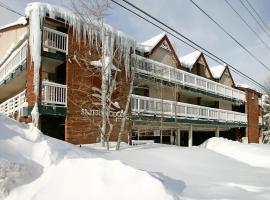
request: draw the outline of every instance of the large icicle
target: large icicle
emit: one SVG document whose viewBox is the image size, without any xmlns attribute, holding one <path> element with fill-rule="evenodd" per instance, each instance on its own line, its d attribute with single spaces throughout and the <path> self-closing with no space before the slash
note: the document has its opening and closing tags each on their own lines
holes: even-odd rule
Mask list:
<svg viewBox="0 0 270 200">
<path fill-rule="evenodd" d="M 98 40 L 96 38 L 101 39 L 102 44 L 106 44 L 104 35 L 109 36 L 108 41 L 108 48 L 115 49 L 119 50 L 119 57 L 124 59 L 124 63 L 125 67 L 126 75 L 129 76 L 130 70 L 130 54 L 134 53 L 133 51 L 135 50 L 136 44 L 135 40 L 132 39 L 123 33 L 117 30 L 106 24 L 98 22 L 93 20 L 86 23 L 75 14 L 69 10 L 56 6 L 44 3 L 31 3 L 27 5 L 26 12 L 26 16 L 30 17 L 30 30 L 32 30 L 32 34 L 30 36 L 31 45 L 30 46 L 34 63 L 38 63 L 40 60 L 40 52 L 38 51 L 41 44 L 41 25 L 47 13 L 50 18 L 60 17 L 73 28 L 73 32 L 76 33 L 76 38 L 78 41 L 82 39 L 84 42 L 88 42 L 90 46 L 93 42 Z M 37 64 L 36 70 L 39 68 L 39 64 Z"/>
</svg>

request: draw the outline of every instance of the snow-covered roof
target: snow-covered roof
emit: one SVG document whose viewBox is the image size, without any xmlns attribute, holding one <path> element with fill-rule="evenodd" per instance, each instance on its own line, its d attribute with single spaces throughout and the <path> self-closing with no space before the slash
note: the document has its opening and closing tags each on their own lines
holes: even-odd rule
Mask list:
<svg viewBox="0 0 270 200">
<path fill-rule="evenodd" d="M 0 27 L 0 30 L 3 29 L 13 26 L 18 25 L 23 25 L 27 24 L 27 19 L 25 17 L 21 17 L 19 18 L 14 22 L 10 23 Z"/>
<path fill-rule="evenodd" d="M 236 84 L 236 87 L 240 87 L 246 89 L 250 89 L 259 93 L 262 93 L 260 92 L 256 89 L 250 86 L 251 85 L 243 84 Z"/>
<path fill-rule="evenodd" d="M 164 31 L 163 33 L 162 33 L 151 38 L 139 44 L 137 48 L 139 51 L 146 52 L 150 52 L 160 41 L 166 34 Z"/>
<path fill-rule="evenodd" d="M 198 59 L 201 54 L 201 52 L 199 51 L 195 51 L 182 57 L 179 57 L 180 62 L 182 66 L 187 68 L 191 69 L 195 63 Z"/>
<path fill-rule="evenodd" d="M 219 79 L 220 79 L 220 78 L 222 75 L 226 67 L 226 65 L 219 65 L 211 67 L 210 68 L 211 72 L 214 78 Z"/>
<path fill-rule="evenodd" d="M 100 39 L 102 44 L 103 51 L 113 56 L 113 48 L 114 46 L 118 51 L 120 56 L 123 61 L 125 68 L 126 76 L 129 77 L 130 63 L 130 54 L 134 53 L 136 46 L 136 41 L 122 32 L 115 29 L 113 27 L 103 23 L 101 25 L 100 21 L 92 20 L 85 20 L 80 17 L 76 14 L 69 10 L 62 7 L 57 6 L 46 3 L 40 3 L 36 2 L 27 4 L 27 6 L 25 10 L 25 14 L 29 19 L 30 36 L 29 37 L 30 48 L 32 59 L 35 65 L 34 70 L 34 90 L 36 95 L 38 95 L 39 75 L 39 71 L 41 60 L 40 51 L 37 49 L 41 49 L 42 31 L 41 33 L 42 28 L 40 27 L 45 17 L 54 18 L 59 17 L 63 19 L 64 23 L 68 23 L 70 27 L 72 27 L 73 31 L 76 36 L 77 42 L 82 40 L 90 45 L 96 42 Z"/>
</svg>

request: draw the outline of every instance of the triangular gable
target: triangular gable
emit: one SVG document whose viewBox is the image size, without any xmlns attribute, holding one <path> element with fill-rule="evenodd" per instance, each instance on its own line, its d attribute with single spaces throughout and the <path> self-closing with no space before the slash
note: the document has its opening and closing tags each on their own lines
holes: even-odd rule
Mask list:
<svg viewBox="0 0 270 200">
<path fill-rule="evenodd" d="M 235 83 L 229 68 L 228 65 L 226 65 L 224 70 L 220 78 L 220 81 L 224 76 L 228 75 L 230 78 L 232 82 L 232 86 L 235 87 Z"/>
<path fill-rule="evenodd" d="M 182 67 L 187 68 L 190 70 L 188 71 L 192 71 L 192 70 L 198 63 L 203 65 L 208 73 L 210 77 L 208 78 L 213 78 L 211 71 L 202 52 L 198 51 L 195 51 L 185 56 L 179 58 Z"/>
<path fill-rule="evenodd" d="M 225 83 L 226 79 L 225 75 L 226 77 L 227 75 L 230 79 L 233 87 L 234 85 L 235 87 L 235 84 L 229 68 L 228 65 L 217 65 L 219 66 L 215 66 L 210 68 L 214 78 L 219 82 L 222 83 L 223 80 L 223 84 Z"/>
<path fill-rule="evenodd" d="M 165 33 L 162 33 L 146 41 L 141 43 L 139 47 L 136 49 L 143 53 L 145 57 L 149 57 L 149 58 L 160 48 L 166 50 L 172 57 L 172 58 L 176 65 L 176 67 L 180 67 L 180 62 L 171 43 L 169 39 Z"/>
</svg>

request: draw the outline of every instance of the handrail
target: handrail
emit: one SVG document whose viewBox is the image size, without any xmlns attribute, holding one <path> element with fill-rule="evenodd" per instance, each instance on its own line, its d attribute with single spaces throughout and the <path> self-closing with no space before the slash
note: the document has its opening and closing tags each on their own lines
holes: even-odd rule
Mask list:
<svg viewBox="0 0 270 200">
<path fill-rule="evenodd" d="M 0 104 L 0 113 L 3 113 L 7 115 L 12 115 L 16 112 L 18 112 L 18 116 L 20 116 L 20 109 L 22 108 L 23 104 L 26 100 L 25 99 L 25 90 L 11 98 Z"/>
<path fill-rule="evenodd" d="M 43 27 L 43 47 L 44 47 L 58 51 L 62 52 L 67 54 L 68 52 L 68 34 L 52 29 L 51 29 L 47 27 Z"/>
<path fill-rule="evenodd" d="M 215 120 L 227 122 L 234 122 L 247 123 L 247 113 L 242 113 L 231 111 L 220 109 L 213 108 L 185 103 L 160 99 L 148 97 L 136 95 L 132 95 L 132 113 L 140 113 L 152 115 L 162 115 L 166 117 L 175 117 L 177 118 L 182 117 L 186 117 L 196 119 L 202 119 Z"/>
<path fill-rule="evenodd" d="M 4 80 L 5 80 L 5 78 L 16 70 L 18 66 L 26 62 L 27 54 L 27 41 L 25 41 L 19 48 L 14 51 L 8 59 L 4 62 L 2 66 L 0 66 L 0 82 Z"/>
<path fill-rule="evenodd" d="M 42 84 L 42 104 L 51 104 L 65 106 L 67 105 L 67 86 L 65 85 L 60 84 L 47 81 L 43 81 Z"/>
<path fill-rule="evenodd" d="M 225 85 L 191 73 L 184 71 L 162 63 L 157 62 L 141 56 L 137 55 L 133 55 L 136 67 L 134 67 L 137 72 L 149 75 L 167 80 L 178 84 L 185 85 L 198 89 L 200 89 L 220 96 L 238 100 L 242 101 L 246 101 L 245 92 L 235 89 Z"/>
</svg>

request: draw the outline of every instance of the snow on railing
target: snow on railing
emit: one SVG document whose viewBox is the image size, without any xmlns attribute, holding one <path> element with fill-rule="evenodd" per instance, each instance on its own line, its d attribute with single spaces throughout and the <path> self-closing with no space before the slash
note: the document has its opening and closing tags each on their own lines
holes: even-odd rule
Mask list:
<svg viewBox="0 0 270 200">
<path fill-rule="evenodd" d="M 13 97 L 0 104 L 0 113 L 3 113 L 7 115 L 14 115 L 16 111 L 17 112 L 19 117 L 20 115 L 20 111 L 24 102 L 25 102 L 25 90 Z"/>
<path fill-rule="evenodd" d="M 172 82 L 183 85 L 186 85 L 194 88 L 203 90 L 221 96 L 243 101 L 246 101 L 245 92 L 238 90 L 222 84 L 216 82 L 200 76 L 175 68 L 168 65 L 151 60 L 137 55 L 133 55 L 135 68 L 137 72 L 145 74 L 150 75 L 154 78 L 154 77 L 167 80 L 167 81 Z"/>
<path fill-rule="evenodd" d="M 52 29 L 45 27 L 43 27 L 43 47 L 55 50 L 55 51 L 59 51 L 67 54 L 68 52 L 68 35 L 65 33 Z"/>
<path fill-rule="evenodd" d="M 227 122 L 234 122 L 247 123 L 247 114 L 232 111 L 224 110 L 195 105 L 185 103 L 166 100 L 136 95 L 132 95 L 132 110 L 133 114 L 141 113 L 145 115 L 152 115 L 168 117 L 183 117 L 187 118 L 200 119 L 215 120 Z"/>
<path fill-rule="evenodd" d="M 65 106 L 67 105 L 67 86 L 65 85 L 60 84 L 47 81 L 43 81 L 42 84 L 42 104 L 51 104 Z"/>
<path fill-rule="evenodd" d="M 12 53 L 8 59 L 4 62 L 2 66 L 0 66 L 0 82 L 1 82 L 7 78 L 11 73 L 15 73 L 14 72 L 18 67 L 18 66 L 23 64 L 26 62 L 27 52 L 27 42 L 24 42 L 19 48 Z"/>
</svg>

